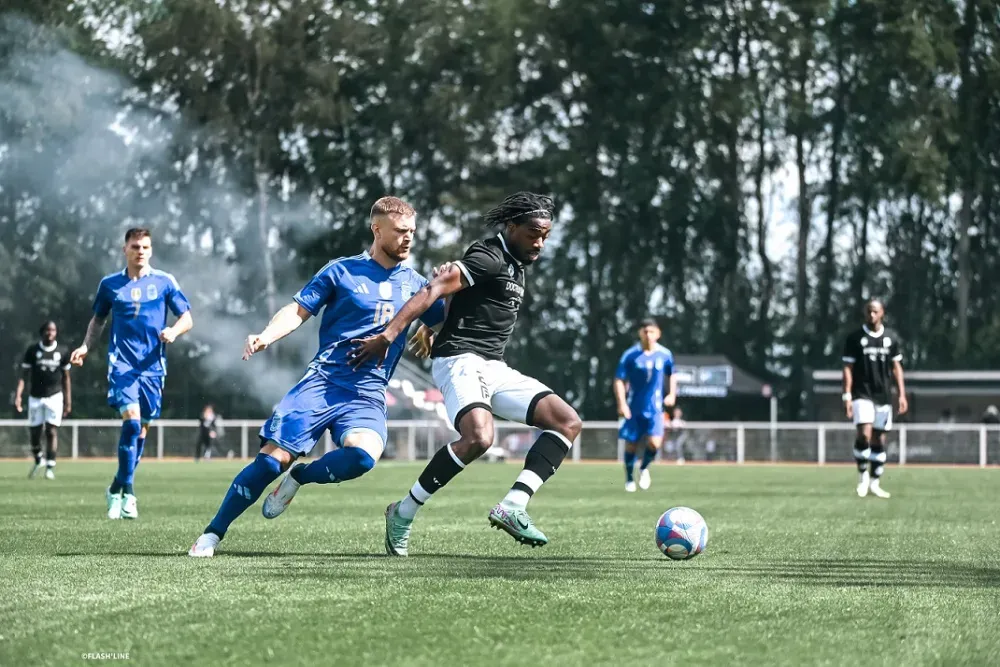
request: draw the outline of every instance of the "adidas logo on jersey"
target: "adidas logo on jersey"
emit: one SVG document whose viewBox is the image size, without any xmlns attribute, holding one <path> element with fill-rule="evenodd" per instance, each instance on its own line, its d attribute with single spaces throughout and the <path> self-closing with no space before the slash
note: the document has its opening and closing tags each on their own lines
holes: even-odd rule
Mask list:
<svg viewBox="0 0 1000 667">
<path fill-rule="evenodd" d="M 371 294 L 366 284 L 359 284 L 353 291 L 360 294 Z"/>
</svg>

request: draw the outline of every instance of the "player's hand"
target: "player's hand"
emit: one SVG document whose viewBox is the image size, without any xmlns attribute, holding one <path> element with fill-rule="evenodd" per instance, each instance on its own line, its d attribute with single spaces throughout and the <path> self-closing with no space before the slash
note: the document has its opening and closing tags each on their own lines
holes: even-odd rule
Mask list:
<svg viewBox="0 0 1000 667">
<path fill-rule="evenodd" d="M 676 404 L 676 395 L 673 393 L 669 393 L 664 399 L 664 406 L 669 408 L 672 407 Z"/>
<path fill-rule="evenodd" d="M 630 408 L 626 405 L 618 405 L 618 416 L 624 419 L 627 420 L 631 419 L 631 413 Z"/>
<path fill-rule="evenodd" d="M 845 401 L 845 406 L 846 418 L 849 420 L 853 420 L 853 403 L 850 401 Z"/>
<path fill-rule="evenodd" d="M 17 413 L 23 413 L 23 408 L 22 398 L 20 395 L 16 395 L 14 402 L 14 406 Z"/>
<path fill-rule="evenodd" d="M 267 341 L 263 339 L 260 334 L 251 334 L 246 339 L 242 358 L 244 361 L 249 359 L 257 352 L 267 349 L 268 345 Z"/>
<path fill-rule="evenodd" d="M 354 370 L 357 370 L 365 364 L 373 360 L 377 360 L 377 367 L 381 367 L 387 355 L 387 353 L 392 341 L 388 339 L 383 332 L 379 334 L 362 339 L 355 339 L 349 342 L 355 347 L 348 354 L 349 358 L 349 362 Z"/>
<path fill-rule="evenodd" d="M 432 275 L 435 278 L 442 274 L 448 273 L 454 265 L 455 267 L 454 262 L 448 261 L 438 266 L 433 268 Z"/>
<path fill-rule="evenodd" d="M 905 395 L 900 395 L 899 399 L 898 408 L 898 414 L 903 415 L 907 413 L 908 409 L 908 401 Z"/>
<path fill-rule="evenodd" d="M 177 335 L 175 331 L 172 327 L 165 327 L 160 333 L 159 337 L 161 341 L 168 344 L 173 343 L 176 339 Z"/>
<path fill-rule="evenodd" d="M 65 418 L 68 417 L 72 410 L 71 405 L 71 403 L 67 402 L 64 405 L 63 411 L 63 415 L 61 415 Z"/>
<path fill-rule="evenodd" d="M 87 345 L 82 345 L 72 351 L 70 358 L 70 364 L 77 366 L 82 366 L 86 358 L 89 351 Z"/>
<path fill-rule="evenodd" d="M 408 348 L 417 358 L 424 359 L 429 357 L 434 342 L 435 334 L 433 330 L 425 325 L 421 325 L 417 332 L 411 337 L 408 344 Z"/>
</svg>

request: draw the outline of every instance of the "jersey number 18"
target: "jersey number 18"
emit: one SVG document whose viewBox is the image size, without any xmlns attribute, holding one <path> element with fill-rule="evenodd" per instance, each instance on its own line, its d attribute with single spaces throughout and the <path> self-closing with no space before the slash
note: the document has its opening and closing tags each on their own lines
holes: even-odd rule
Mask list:
<svg viewBox="0 0 1000 667">
<path fill-rule="evenodd" d="M 379 326 L 385 325 L 391 320 L 394 315 L 394 305 L 390 302 L 381 303 L 380 301 L 376 306 L 373 322 L 374 325 Z"/>
</svg>

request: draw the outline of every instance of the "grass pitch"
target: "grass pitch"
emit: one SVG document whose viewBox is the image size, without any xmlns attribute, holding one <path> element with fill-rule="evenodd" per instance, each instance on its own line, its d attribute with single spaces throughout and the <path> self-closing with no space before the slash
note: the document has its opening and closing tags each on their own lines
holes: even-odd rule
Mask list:
<svg viewBox="0 0 1000 667">
<path fill-rule="evenodd" d="M 417 518 L 408 560 L 383 556 L 383 508 L 406 491 L 421 467 L 387 462 L 351 484 L 305 487 L 284 516 L 270 522 L 260 517 L 260 502 L 234 524 L 215 559 L 191 560 L 185 552 L 207 523 L 241 463 L 144 462 L 137 472 L 138 522 L 104 520 L 103 490 L 113 474 L 114 463 L 64 461 L 55 481 L 25 479 L 29 463 L 0 463 L 0 665 L 80 665 L 85 653 L 126 654 L 129 665 L 585 665 L 960 665 L 1000 664 L 1000 469 L 889 469 L 884 482 L 893 499 L 856 498 L 851 467 L 655 466 L 650 491 L 625 495 L 619 465 L 565 465 L 530 505 L 532 516 L 552 543 L 534 551 L 489 528 L 486 514 L 514 480 L 520 466 L 476 464 L 435 497 Z M 704 514 L 710 530 L 707 552 L 688 562 L 667 561 L 654 547 L 653 526 L 661 511 L 676 505 L 689 505 Z"/>
</svg>

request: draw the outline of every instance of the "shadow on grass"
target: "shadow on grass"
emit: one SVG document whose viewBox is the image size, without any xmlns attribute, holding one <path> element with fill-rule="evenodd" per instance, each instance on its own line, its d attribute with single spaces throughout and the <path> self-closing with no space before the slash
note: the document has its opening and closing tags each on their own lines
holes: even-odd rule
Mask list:
<svg viewBox="0 0 1000 667">
<path fill-rule="evenodd" d="M 699 569 L 734 576 L 769 580 L 773 582 L 787 582 L 834 587 L 937 588 L 958 588 L 969 589 L 1000 588 L 1000 569 L 984 567 L 960 563 L 898 559 L 807 558 L 778 562 L 739 566 L 718 566 L 709 563 Z"/>
</svg>

